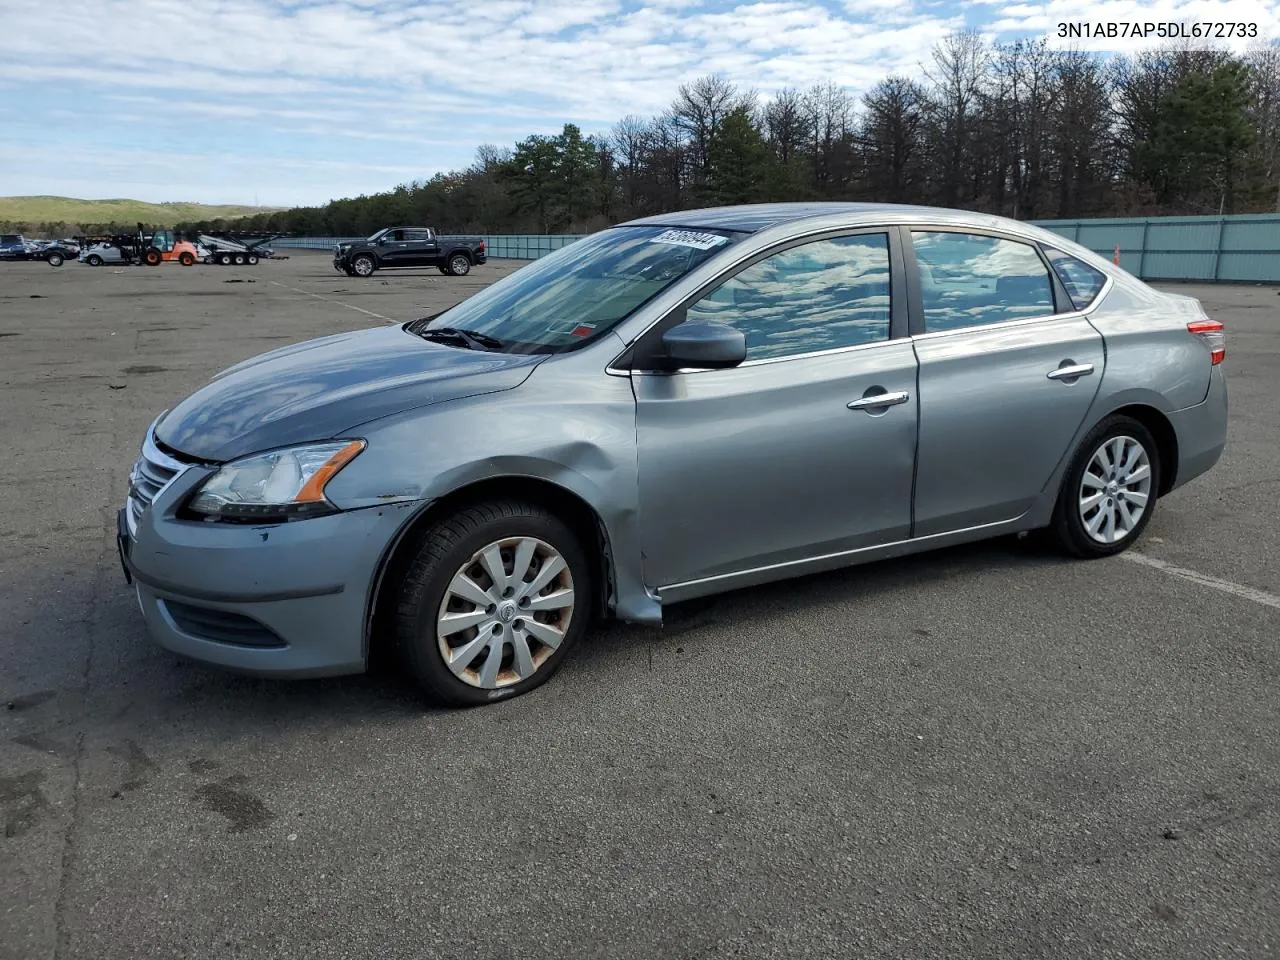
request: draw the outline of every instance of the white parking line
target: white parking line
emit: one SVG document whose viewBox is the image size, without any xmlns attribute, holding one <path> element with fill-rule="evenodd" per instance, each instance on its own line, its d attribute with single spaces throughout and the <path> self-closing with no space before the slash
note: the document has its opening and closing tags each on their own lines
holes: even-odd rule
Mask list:
<svg viewBox="0 0 1280 960">
<path fill-rule="evenodd" d="M 1176 566 L 1133 550 L 1118 555 L 1120 559 L 1150 567 L 1180 578 L 1269 607 L 1280 609 L 1280 598 L 1267 592 Z"/>
<path fill-rule="evenodd" d="M 396 324 L 402 322 L 369 310 L 331 298 L 309 292 L 296 287 L 292 287 L 275 280 L 269 282 L 285 289 L 319 300 L 336 304 L 372 317 L 383 320 L 388 323 Z"/>
</svg>

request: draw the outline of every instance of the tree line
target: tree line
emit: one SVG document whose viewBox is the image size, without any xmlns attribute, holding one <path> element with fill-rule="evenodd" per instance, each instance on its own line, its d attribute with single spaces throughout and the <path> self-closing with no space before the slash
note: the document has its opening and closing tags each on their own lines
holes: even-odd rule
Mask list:
<svg viewBox="0 0 1280 960">
<path fill-rule="evenodd" d="M 1241 213 L 1280 210 L 1280 45 L 1260 45 L 1243 54 L 1173 45 L 1109 59 L 1028 40 L 991 45 L 973 31 L 960 31 L 939 42 L 917 76 L 889 75 L 860 97 L 833 83 L 780 91 L 768 99 L 713 74 L 681 86 L 672 104 L 656 117 L 626 116 L 606 133 L 589 136 L 570 123 L 557 135 L 531 135 L 510 147 L 482 146 L 473 165 L 385 192 L 236 220 L 183 225 L 190 229 L 282 232 L 300 235 L 365 235 L 387 225 L 418 223 L 453 233 L 583 233 L 639 216 L 709 205 L 793 200 L 871 200 L 957 207 L 1024 219 L 1063 219 L 1097 216 Z"/>
</svg>

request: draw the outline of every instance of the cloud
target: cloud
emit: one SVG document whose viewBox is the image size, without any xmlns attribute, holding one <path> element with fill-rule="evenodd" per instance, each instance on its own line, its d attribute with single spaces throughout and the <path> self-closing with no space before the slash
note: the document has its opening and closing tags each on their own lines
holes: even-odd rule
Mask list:
<svg viewBox="0 0 1280 960">
<path fill-rule="evenodd" d="M 7 192 L 34 192 L 28 184 L 48 177 L 29 156 L 38 147 L 104 150 L 132 149 L 142 136 L 153 155 L 228 156 L 255 161 L 257 179 L 289 185 L 300 181 L 278 173 L 309 162 L 308 198 L 316 201 L 366 188 L 370 177 L 411 169 L 423 174 L 468 163 L 476 143 L 509 143 L 531 133 L 552 133 L 569 120 L 589 133 L 606 130 L 622 115 L 655 113 L 669 104 L 679 84 L 714 71 L 766 97 L 783 87 L 833 81 L 858 94 L 892 71 L 916 75 L 937 40 L 966 23 L 998 36 L 1051 36 L 1059 22 L 1181 19 L 1250 21 L 1274 34 L 1280 24 L 1280 0 L 1117 0 L 1103 8 L 1083 0 L 938 2 L 934 0 L 485 0 L 469 3 L 408 3 L 391 0 L 220 0 L 94 0 L 92 16 L 68 3 L 6 3 L 0 42 L 6 140 L 21 149 L 6 167 Z M 152 167 L 148 198 L 165 199 L 167 191 L 222 191 L 231 184 L 227 172 L 200 161 L 191 166 Z M 1095 38 L 1075 45 L 1102 52 L 1133 48 L 1133 43 Z M 115 174 L 104 170 L 100 195 L 119 194 Z M 58 109 L 82 112 L 81 119 L 52 113 Z"/>
</svg>

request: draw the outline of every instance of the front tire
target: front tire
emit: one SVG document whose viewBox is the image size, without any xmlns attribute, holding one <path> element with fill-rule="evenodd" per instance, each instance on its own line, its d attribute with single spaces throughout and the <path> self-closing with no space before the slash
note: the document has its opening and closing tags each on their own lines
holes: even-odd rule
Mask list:
<svg viewBox="0 0 1280 960">
<path fill-rule="evenodd" d="M 363 254 L 356 257 L 352 262 L 352 269 L 356 275 L 366 278 L 372 275 L 376 269 L 376 265 L 373 257 L 367 254 Z"/>
<path fill-rule="evenodd" d="M 143 256 L 144 263 L 149 266 L 157 266 L 161 264 L 162 260 L 162 256 L 159 251 L 152 249 L 145 252 Z"/>
<path fill-rule="evenodd" d="M 1148 429 L 1138 421 L 1123 414 L 1104 418 L 1083 440 L 1074 457 L 1063 481 L 1051 528 L 1056 544 L 1073 556 L 1089 559 L 1111 556 L 1124 551 L 1138 539 L 1152 516 L 1160 487 L 1161 469 L 1157 444 Z"/>
<path fill-rule="evenodd" d="M 396 614 L 396 641 L 402 657 L 424 690 L 435 699 L 455 706 L 473 706 L 521 695 L 548 680 L 586 629 L 591 614 L 592 576 L 586 553 L 569 527 L 542 507 L 515 501 L 499 501 L 470 507 L 441 520 L 426 534 L 401 583 Z"/>
<path fill-rule="evenodd" d="M 184 253 L 179 256 L 179 261 L 182 266 L 187 267 L 194 265 L 196 259 L 195 256 L 189 253 Z"/>
<path fill-rule="evenodd" d="M 101 256 L 95 254 L 89 256 L 86 261 L 88 265 L 96 267 L 102 266 L 104 262 Z"/>
<path fill-rule="evenodd" d="M 65 257 L 61 253 L 53 252 L 47 255 L 46 259 L 50 266 L 59 267 L 63 265 Z"/>
</svg>

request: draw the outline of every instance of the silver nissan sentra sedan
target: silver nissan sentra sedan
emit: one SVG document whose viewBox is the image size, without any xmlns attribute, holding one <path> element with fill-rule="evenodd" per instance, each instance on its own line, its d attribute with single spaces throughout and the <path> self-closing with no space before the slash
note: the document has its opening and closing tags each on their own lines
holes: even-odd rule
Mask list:
<svg viewBox="0 0 1280 960">
<path fill-rule="evenodd" d="M 891 204 L 780 204 L 687 211 L 639 220 L 596 233 L 525 267 L 438 316 L 302 342 L 235 365 L 158 418 L 146 434 L 117 526 L 121 559 L 153 638 L 176 653 L 250 673 L 293 677 L 361 672 L 380 637 L 394 643 L 427 693 L 450 704 L 478 704 L 520 694 L 548 679 L 596 617 L 660 625 L 666 603 L 998 535 L 1041 529 L 1075 557 L 1105 558 L 1139 538 L 1160 497 L 1211 468 L 1226 439 L 1225 330 L 1192 299 L 1157 291 L 1084 248 L 1036 227 L 987 215 Z"/>
</svg>

